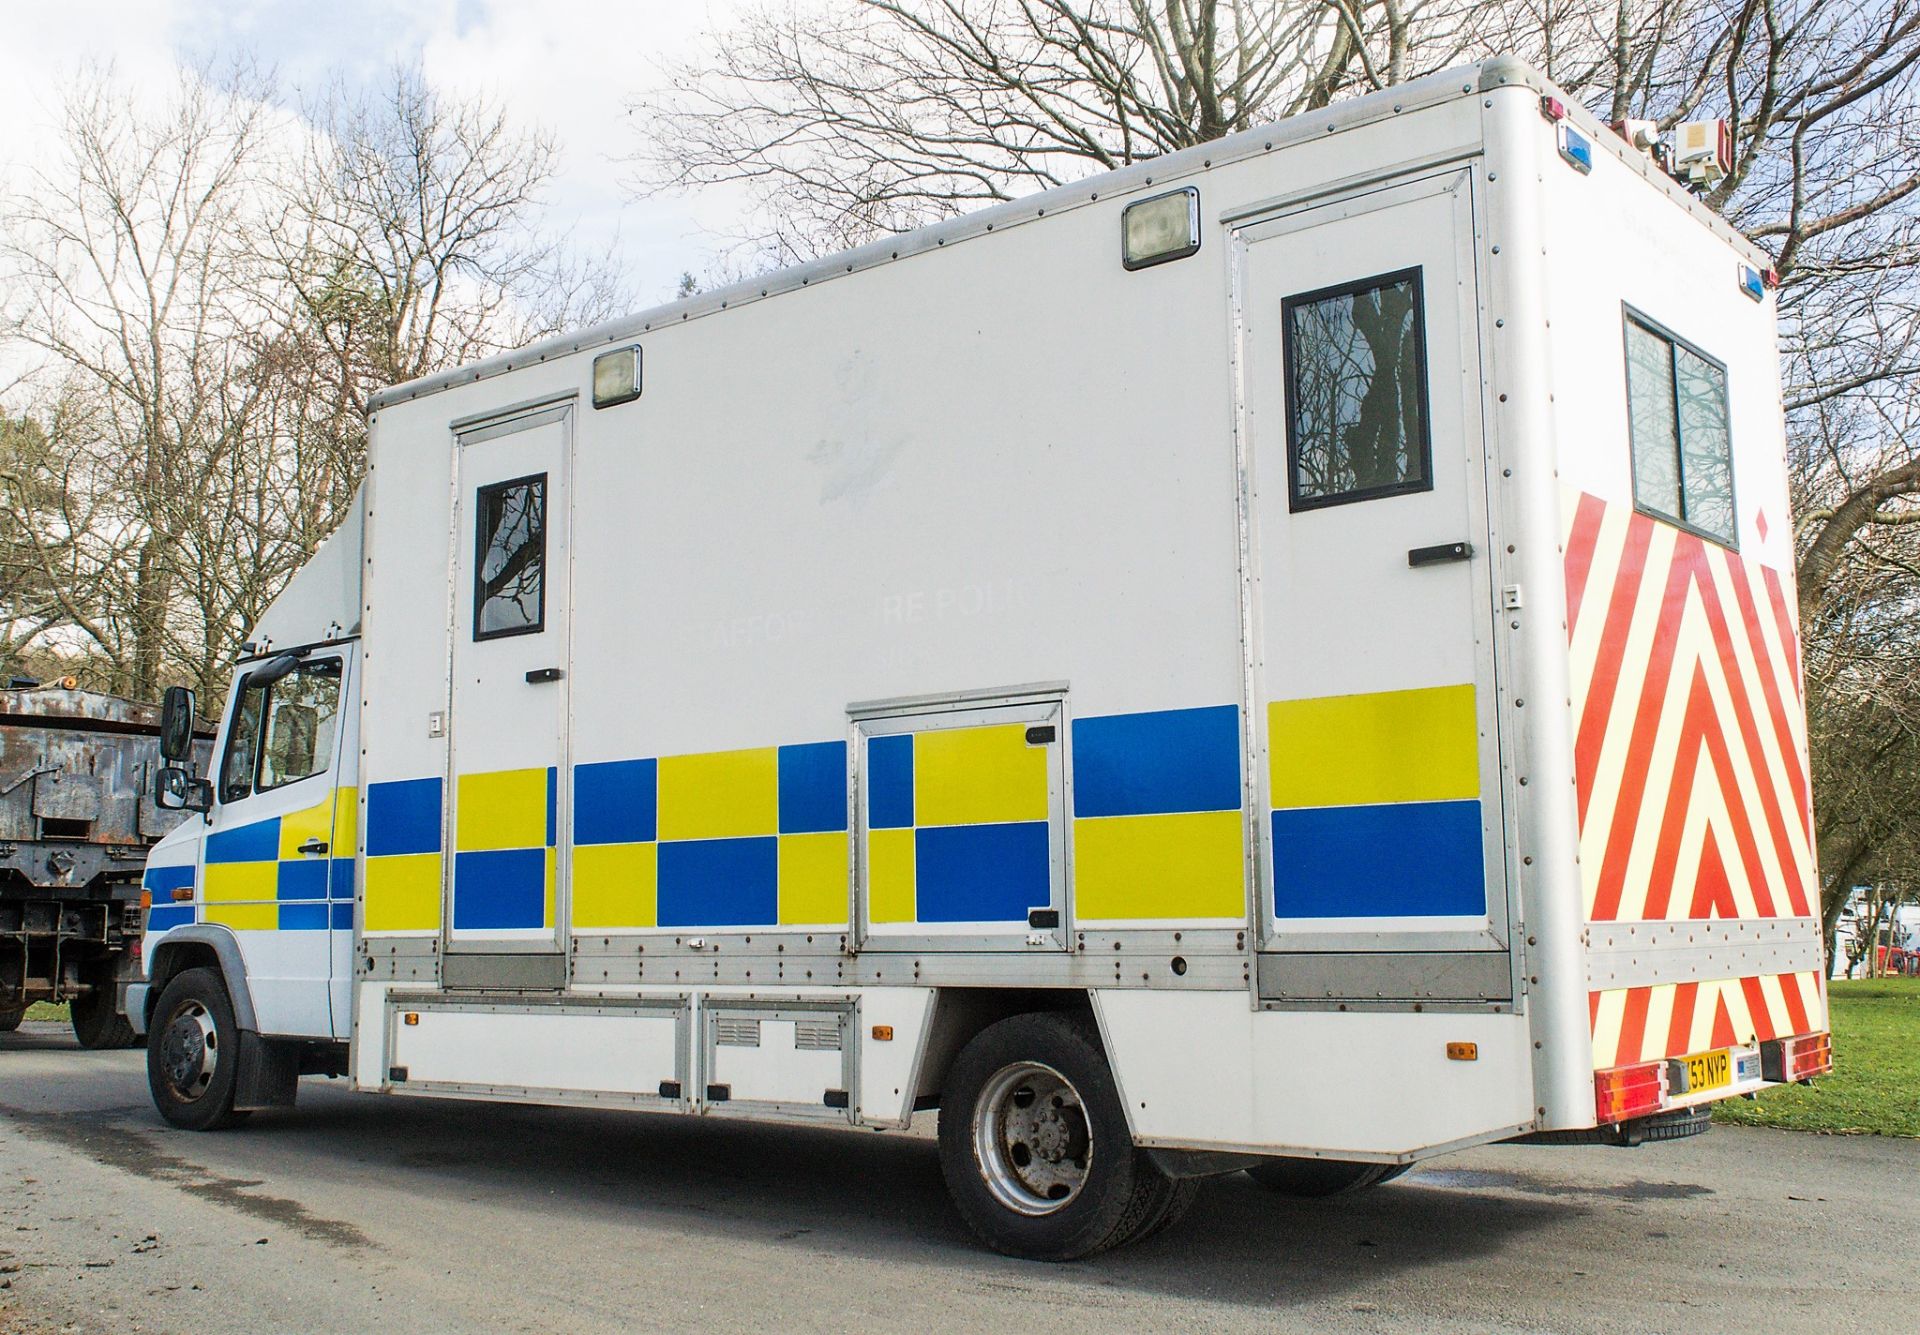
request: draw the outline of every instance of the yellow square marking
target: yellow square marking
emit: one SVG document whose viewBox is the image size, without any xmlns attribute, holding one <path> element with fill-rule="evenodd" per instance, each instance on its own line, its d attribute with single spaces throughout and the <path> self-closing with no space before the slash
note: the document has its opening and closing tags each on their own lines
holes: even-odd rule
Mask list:
<svg viewBox="0 0 1920 1335">
<path fill-rule="evenodd" d="M 572 922 L 575 928 L 651 927 L 657 924 L 657 846 L 651 842 L 575 846 L 571 857 Z"/>
<path fill-rule="evenodd" d="M 780 836 L 778 843 L 778 920 L 780 924 L 845 925 L 848 911 L 848 836 L 840 832 Z"/>
<path fill-rule="evenodd" d="M 1026 724 L 934 729 L 914 735 L 915 814 L 918 825 L 957 825 L 1044 820 L 1048 818 L 1048 747 L 1030 745 L 1025 741 Z"/>
<path fill-rule="evenodd" d="M 351 857 L 357 848 L 358 790 L 354 787 L 348 786 L 336 789 L 334 800 L 333 833 L 331 855 L 335 857 Z"/>
<path fill-rule="evenodd" d="M 886 829 L 869 831 L 867 855 L 867 912 L 870 923 L 908 923 L 917 920 L 916 867 L 914 829 Z"/>
<path fill-rule="evenodd" d="M 1268 704 L 1271 798 L 1274 809 L 1469 799 L 1479 797 L 1478 732 L 1474 686 L 1464 685 L 1276 702 Z"/>
<path fill-rule="evenodd" d="M 278 905 L 269 903 L 251 904 L 209 904 L 203 909 L 202 920 L 227 926 L 235 931 L 278 931 Z"/>
<path fill-rule="evenodd" d="M 664 757 L 658 764 L 658 837 L 664 841 L 774 835 L 778 830 L 777 749 L 763 749 Z"/>
<path fill-rule="evenodd" d="M 456 847 L 461 852 L 545 847 L 546 841 L 547 774 L 544 768 L 524 769 L 461 775 L 457 778 Z"/>
<path fill-rule="evenodd" d="M 1238 811 L 1078 819 L 1074 826 L 1075 916 L 1088 919 L 1244 919 L 1246 910 L 1243 816 Z"/>
<path fill-rule="evenodd" d="M 435 931 L 440 925 L 442 886 L 441 854 L 435 853 L 374 857 L 365 860 L 366 876 L 364 922 L 366 931 Z"/>
<path fill-rule="evenodd" d="M 277 862 L 209 863 L 205 868 L 204 899 L 208 902 L 277 902 L 278 866 Z"/>
<path fill-rule="evenodd" d="M 330 791 L 322 801 L 310 807 L 281 815 L 280 822 L 278 857 L 283 860 L 303 859 L 297 848 L 311 839 L 329 846 L 329 856 L 332 856 L 334 796 Z"/>
</svg>

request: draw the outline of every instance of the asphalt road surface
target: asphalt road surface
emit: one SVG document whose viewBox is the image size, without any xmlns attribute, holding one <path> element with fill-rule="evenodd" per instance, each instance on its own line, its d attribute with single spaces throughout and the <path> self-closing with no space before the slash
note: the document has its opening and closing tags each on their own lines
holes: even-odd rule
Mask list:
<svg viewBox="0 0 1920 1335">
<path fill-rule="evenodd" d="M 238 1131 L 200 1135 L 166 1128 L 147 1101 L 142 1052 L 82 1052 L 59 1025 L 29 1023 L 0 1044 L 0 1335 L 64 1331 L 224 1332 L 777 1330 L 782 1331 L 1102 1330 L 1755 1332 L 1885 1330 L 1911 1323 L 1913 1275 L 1920 1270 L 1920 1141 L 1822 1137 L 1726 1128 L 1681 1144 L 1625 1149 L 1490 1148 L 1449 1157 L 1361 1197 L 1322 1203 L 1285 1203 L 1240 1175 L 1208 1181 L 1187 1220 L 1143 1245 L 1068 1267 L 1011 1261 L 978 1248 L 947 1204 L 928 1125 L 910 1134 L 757 1126 L 671 1117 L 364 1096 L 309 1078 L 296 1111 L 259 1115 Z"/>
</svg>

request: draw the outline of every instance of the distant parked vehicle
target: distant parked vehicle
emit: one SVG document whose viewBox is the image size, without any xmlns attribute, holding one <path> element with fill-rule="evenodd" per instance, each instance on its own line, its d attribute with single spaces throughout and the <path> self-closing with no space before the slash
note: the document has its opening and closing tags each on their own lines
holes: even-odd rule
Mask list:
<svg viewBox="0 0 1920 1335">
<path fill-rule="evenodd" d="M 68 1002 L 75 1035 L 86 1048 L 129 1047 L 137 1038 L 121 1011 L 126 982 L 140 975 L 138 956 L 144 929 L 141 877 L 148 849 L 183 820 L 185 813 L 160 809 L 152 794 L 160 760 L 157 707 L 77 688 L 72 678 L 47 685 L 17 680 L 0 692 L 0 1032 L 15 1029 L 32 1002 Z M 211 739 L 200 739 L 196 748 L 204 759 Z"/>
</svg>

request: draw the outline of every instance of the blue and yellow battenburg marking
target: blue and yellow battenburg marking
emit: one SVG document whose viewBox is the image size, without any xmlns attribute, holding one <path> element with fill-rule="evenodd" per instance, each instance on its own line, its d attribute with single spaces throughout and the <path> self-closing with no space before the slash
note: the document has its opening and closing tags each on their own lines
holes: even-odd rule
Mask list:
<svg viewBox="0 0 1920 1335">
<path fill-rule="evenodd" d="M 142 886 L 149 896 L 146 932 L 151 935 L 194 922 L 195 906 L 192 902 L 174 902 L 174 890 L 186 890 L 191 894 L 196 882 L 194 864 L 187 863 L 164 866 L 149 865 L 143 873 Z"/>
<path fill-rule="evenodd" d="M 1245 832 L 1242 811 L 1242 745 L 1238 707 L 1229 705 L 1084 718 L 1073 724 L 1074 822 L 1074 911 L 1077 920 L 1244 919 L 1246 908 Z"/>
<path fill-rule="evenodd" d="M 557 801 L 555 769 L 548 767 L 464 774 L 456 779 L 453 921 L 455 930 L 504 930 L 552 928 L 555 924 Z"/>
<path fill-rule="evenodd" d="M 808 925 L 837 926 L 847 923 L 848 893 L 846 750 L 842 741 L 577 765 L 573 771 L 572 925 L 576 928 Z"/>
<path fill-rule="evenodd" d="M 324 800 L 308 808 L 214 832 L 207 837 L 204 849 L 205 873 L 199 899 L 199 920 L 241 930 L 348 930 L 352 928 L 356 790 L 350 787 L 331 790 Z M 191 869 L 169 868 L 152 872 L 146 884 L 159 908 L 159 881 L 165 878 L 168 897 L 184 870 L 187 886 L 192 884 Z M 171 927 L 179 922 L 163 918 Z"/>
<path fill-rule="evenodd" d="M 442 853 L 442 779 L 433 777 L 367 785 L 364 929 L 370 932 L 435 932 L 440 928 L 443 874 Z"/>
<path fill-rule="evenodd" d="M 1016 723 L 875 736 L 867 740 L 868 818 L 868 917 L 874 925 L 1025 921 L 1030 908 L 1047 906 L 1051 898 L 1048 748 L 1026 741 L 1026 725 Z"/>
<path fill-rule="evenodd" d="M 1477 708 L 1472 684 L 1275 702 L 1268 705 L 1275 914 L 1280 919 L 1478 915 L 1486 912 Z"/>
</svg>

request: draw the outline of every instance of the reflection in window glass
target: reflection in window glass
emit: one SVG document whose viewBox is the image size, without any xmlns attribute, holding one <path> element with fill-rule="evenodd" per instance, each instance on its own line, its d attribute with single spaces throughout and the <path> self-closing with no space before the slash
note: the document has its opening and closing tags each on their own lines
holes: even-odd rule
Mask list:
<svg viewBox="0 0 1920 1335">
<path fill-rule="evenodd" d="M 1288 299 L 1283 307 L 1292 508 L 1299 509 L 1430 487 L 1421 274 L 1416 268 L 1340 288 Z"/>
<path fill-rule="evenodd" d="M 324 772 L 329 766 L 339 705 L 340 661 L 329 659 L 304 665 L 272 686 L 259 768 L 258 788 L 264 791 Z"/>
<path fill-rule="evenodd" d="M 1631 320 L 1627 326 L 1627 348 L 1631 437 L 1636 498 L 1643 507 L 1677 518 L 1681 513 L 1679 454 L 1673 380 L 1672 344 Z"/>
<path fill-rule="evenodd" d="M 476 639 L 542 630 L 544 622 L 544 475 L 483 487 L 477 494 L 478 521 L 474 629 Z"/>
<path fill-rule="evenodd" d="M 243 681 L 223 762 L 220 799 L 227 803 L 323 773 L 331 766 L 338 713 L 342 667 L 338 657 L 303 662 L 281 679 L 264 683 L 256 672 Z"/>
<path fill-rule="evenodd" d="M 266 687 L 244 681 L 240 699 L 235 709 L 222 770 L 220 798 L 225 803 L 247 797 L 252 791 L 262 709 L 266 696 Z"/>
<path fill-rule="evenodd" d="M 1735 532 L 1726 372 L 1723 367 L 1630 313 L 1626 320 L 1627 384 L 1635 501 L 1639 508 L 1731 545 Z"/>
</svg>

